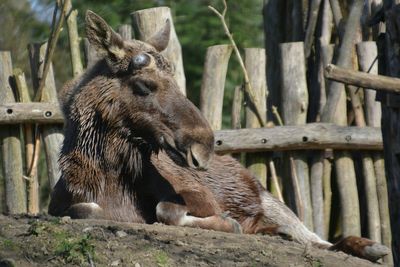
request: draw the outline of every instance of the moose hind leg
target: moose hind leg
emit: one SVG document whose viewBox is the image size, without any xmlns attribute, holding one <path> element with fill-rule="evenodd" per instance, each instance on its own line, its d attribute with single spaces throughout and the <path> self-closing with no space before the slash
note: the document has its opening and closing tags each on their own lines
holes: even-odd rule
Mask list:
<svg viewBox="0 0 400 267">
<path fill-rule="evenodd" d="M 353 236 L 349 236 L 336 243 L 328 249 L 330 250 L 337 251 L 342 251 L 346 253 L 357 257 L 366 259 L 375 262 L 379 259 L 389 254 L 390 251 L 389 248 L 383 245 L 366 238 L 359 237 Z"/>
<path fill-rule="evenodd" d="M 159 202 L 156 208 L 156 213 L 158 221 L 168 225 L 184 226 L 198 228 L 220 231 L 225 232 L 238 233 L 242 232 L 240 224 L 235 220 L 223 214 L 219 215 L 214 215 L 202 218 L 190 215 L 187 208 L 184 204 L 170 202 L 166 201 L 161 201 L 163 202 Z"/>
<path fill-rule="evenodd" d="M 66 211 L 64 215 L 70 216 L 71 218 L 76 219 L 99 219 L 104 217 L 104 213 L 102 208 L 96 203 L 92 202 L 89 203 L 85 202 L 81 202 L 83 203 L 78 203 L 73 205 Z"/>
</svg>

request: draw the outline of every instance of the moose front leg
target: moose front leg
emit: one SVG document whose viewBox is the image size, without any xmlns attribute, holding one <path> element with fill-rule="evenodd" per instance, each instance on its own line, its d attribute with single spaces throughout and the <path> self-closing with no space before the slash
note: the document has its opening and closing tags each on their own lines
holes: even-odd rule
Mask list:
<svg viewBox="0 0 400 267">
<path fill-rule="evenodd" d="M 242 233 L 241 225 L 235 220 L 223 214 L 215 214 L 210 216 L 204 217 L 199 217 L 195 216 L 189 212 L 188 206 L 183 203 L 181 196 L 177 195 L 168 200 L 159 202 L 156 208 L 156 213 L 158 221 L 168 225 L 184 226 L 198 228 L 235 233 Z"/>
</svg>

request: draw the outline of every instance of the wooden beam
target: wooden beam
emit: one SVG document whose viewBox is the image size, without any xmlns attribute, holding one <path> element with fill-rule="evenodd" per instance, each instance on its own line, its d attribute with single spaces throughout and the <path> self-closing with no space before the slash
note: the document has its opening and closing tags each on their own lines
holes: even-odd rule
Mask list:
<svg viewBox="0 0 400 267">
<path fill-rule="evenodd" d="M 42 124 L 63 124 L 63 117 L 59 108 L 57 104 L 51 103 L 37 103 L 6 103 L 0 106 L 0 125 L 5 124 L 37 123 Z"/>
<path fill-rule="evenodd" d="M 305 150 L 316 149 L 321 150 L 330 148 L 338 150 L 383 150 L 382 138 L 380 128 L 374 127 L 353 127 L 339 126 L 327 123 L 314 123 L 298 126 L 286 126 L 270 128 L 249 129 L 227 130 L 215 131 L 215 152 L 222 153 L 252 152 L 267 151 L 300 150 Z"/>
<path fill-rule="evenodd" d="M 329 63 L 325 69 L 325 77 L 332 80 L 344 83 L 350 85 L 366 88 L 391 92 L 395 92 L 400 93 L 400 79 L 398 78 L 389 77 L 385 76 L 356 71 L 339 67 Z"/>
<path fill-rule="evenodd" d="M 215 131 L 215 138 L 216 142 L 215 151 L 223 153 L 273 151 L 319 149 L 323 150 L 328 148 L 344 150 L 382 150 L 382 140 L 380 127 L 353 127 L 337 126 L 333 124 L 325 123 L 313 123 L 299 126 L 283 126 L 271 128 L 225 130 Z M 8 125 L 24 123 L 55 124 L 63 124 L 63 119 L 62 114 L 57 105 L 50 103 L 39 103 L 7 103 L 0 106 L 0 125 L 8 124 Z M 7 113 L 8 108 L 12 110 L 12 114 Z"/>
</svg>

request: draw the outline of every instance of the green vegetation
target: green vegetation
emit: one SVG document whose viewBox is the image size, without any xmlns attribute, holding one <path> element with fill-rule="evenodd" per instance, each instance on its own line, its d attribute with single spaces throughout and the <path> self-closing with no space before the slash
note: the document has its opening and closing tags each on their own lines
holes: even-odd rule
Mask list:
<svg viewBox="0 0 400 267">
<path fill-rule="evenodd" d="M 39 236 L 42 232 L 47 230 L 47 226 L 42 222 L 38 220 L 33 220 L 35 221 L 30 222 L 30 227 L 29 227 L 26 235 L 30 235 Z"/>
<path fill-rule="evenodd" d="M 155 254 L 156 261 L 158 266 L 161 267 L 165 267 L 169 266 L 169 263 L 170 259 L 167 253 L 163 251 L 157 251 Z"/>
<path fill-rule="evenodd" d="M 64 239 L 65 236 L 66 238 L 66 233 L 62 232 L 57 239 L 58 241 L 60 237 L 63 237 L 63 240 L 60 241 L 56 248 L 56 254 L 60 256 L 64 259 L 66 263 L 71 263 L 81 265 L 89 261 L 93 260 L 94 255 L 95 251 L 94 250 L 94 246 L 91 242 L 91 236 L 88 234 L 83 235 L 82 237 L 78 238 L 69 237 Z"/>
<path fill-rule="evenodd" d="M 15 244 L 13 240 L 9 239 L 6 239 L 2 240 L 0 244 L 1 244 L 1 249 L 8 250 L 16 250 L 17 248 L 17 244 Z"/>
</svg>

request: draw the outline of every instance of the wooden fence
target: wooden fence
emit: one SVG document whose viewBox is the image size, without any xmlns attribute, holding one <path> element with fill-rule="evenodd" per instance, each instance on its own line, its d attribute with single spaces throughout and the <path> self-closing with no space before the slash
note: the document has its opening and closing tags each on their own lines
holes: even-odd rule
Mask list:
<svg viewBox="0 0 400 267">
<path fill-rule="evenodd" d="M 374 91 L 347 86 L 347 99 L 344 84 L 324 80 L 324 67 L 332 61 L 334 47 L 330 44 L 332 29 L 325 25 L 334 23 L 329 1 L 323 1 L 319 11 L 326 15 L 322 21 L 322 34 L 319 40 L 310 41 L 307 36 L 305 42 L 280 43 L 273 47 L 267 42 L 267 50 L 260 48 L 244 49 L 245 64 L 257 103 L 250 103 L 238 84 L 232 106 L 232 130 L 221 130 L 222 107 L 228 62 L 232 52 L 231 45 L 218 45 L 207 48 L 201 92 L 200 108 L 215 132 L 215 150 L 219 153 L 231 153 L 245 164 L 261 181 L 264 186 L 293 209 L 308 227 L 324 238 L 334 238 L 340 235 L 362 235 L 390 246 L 391 241 L 385 173 L 382 152 L 383 147 L 380 126 L 380 105 L 375 100 Z M 0 130 L 2 138 L 2 166 L 4 170 L 4 190 L 0 190 L 5 203 L 1 211 L 11 213 L 37 213 L 41 211 L 39 200 L 40 192 L 37 164 L 32 161 L 41 150 L 34 148 L 38 141 L 35 137 L 40 132 L 47 164 L 47 182 L 51 189 L 59 177 L 57 159 L 62 138 L 62 127 L 63 119 L 56 100 L 56 91 L 52 69 L 46 78 L 42 102 L 31 102 L 23 73 L 13 69 L 10 52 L 0 52 Z M 348 54 L 356 42 L 350 35 L 355 32 L 351 15 L 359 8 L 355 3 L 351 8 L 348 23 L 344 26 L 340 44 L 335 56 L 337 65 L 347 68 L 356 62 L 356 69 L 376 73 L 377 48 L 374 41 L 358 42 L 356 55 Z M 168 18 L 172 21 L 169 8 L 163 7 L 132 12 L 132 22 L 136 39 L 146 39 Z M 170 46 L 163 54 L 173 62 L 177 71 L 176 78 L 185 94 L 185 82 L 180 45 L 173 27 Z M 29 47 L 34 90 L 38 88 L 43 70 L 43 60 L 46 44 L 36 44 Z M 82 72 L 76 26 L 76 13 L 72 12 L 68 20 L 72 61 L 75 76 Z M 86 66 L 96 60 L 96 55 L 85 40 Z M 265 121 L 276 121 L 261 129 L 253 104 L 263 115 Z M 118 29 L 124 38 L 131 38 L 131 26 L 125 25 Z M 272 30 L 266 25 L 266 36 L 270 36 Z M 267 68 L 270 61 L 274 69 Z M 311 44 L 316 50 L 310 52 Z M 307 68 L 311 59 L 313 66 Z M 242 124 L 247 128 L 239 129 Z M 272 102 L 275 106 L 266 106 Z M 245 112 L 245 124 L 242 119 Z"/>
</svg>

